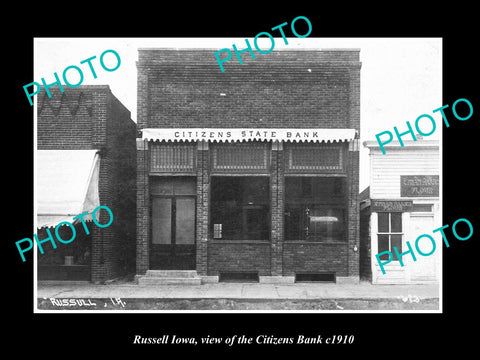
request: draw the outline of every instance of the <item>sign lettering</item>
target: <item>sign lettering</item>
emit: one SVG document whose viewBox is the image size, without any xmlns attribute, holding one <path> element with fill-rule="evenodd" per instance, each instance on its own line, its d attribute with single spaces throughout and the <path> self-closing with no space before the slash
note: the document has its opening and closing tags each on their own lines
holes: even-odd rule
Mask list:
<svg viewBox="0 0 480 360">
<path fill-rule="evenodd" d="M 409 175 L 407 176 L 400 176 L 400 181 L 401 197 L 439 197 L 439 175 L 415 175 L 411 176 Z"/>
</svg>

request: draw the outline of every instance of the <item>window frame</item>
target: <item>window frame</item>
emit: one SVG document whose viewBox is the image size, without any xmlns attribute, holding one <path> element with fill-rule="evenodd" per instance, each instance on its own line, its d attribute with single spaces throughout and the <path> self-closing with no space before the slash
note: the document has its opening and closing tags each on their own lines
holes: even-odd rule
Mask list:
<svg viewBox="0 0 480 360">
<path fill-rule="evenodd" d="M 347 154 L 348 144 L 338 143 L 286 143 L 284 146 L 284 162 L 285 176 L 298 175 L 312 176 L 321 175 L 332 175 L 336 174 L 341 175 L 346 175 L 347 171 Z M 313 151 L 311 150 L 320 152 L 325 151 L 334 151 L 338 156 L 337 161 L 335 165 L 310 165 L 306 164 L 302 165 L 294 162 L 294 157 L 298 155 L 297 151 Z"/>
<path fill-rule="evenodd" d="M 195 246 L 197 237 L 197 206 L 196 179 L 190 176 L 150 176 L 149 182 L 150 187 L 149 215 L 151 222 L 150 224 L 149 241 L 150 246 L 175 246 L 180 245 Z M 194 203 L 194 226 L 193 243 L 184 244 L 180 243 L 177 244 L 175 236 L 176 234 L 176 214 L 172 212 L 173 208 L 176 212 L 176 203 L 177 199 L 193 199 Z M 153 214 L 153 204 L 156 199 L 170 199 L 170 221 L 170 242 L 164 243 L 154 242 L 154 236 L 153 221 L 155 221 Z M 163 182 L 163 189 L 167 189 L 167 185 L 171 191 L 161 191 L 162 187 L 161 188 Z M 189 185 L 192 185 L 192 189 L 188 189 Z"/>
<path fill-rule="evenodd" d="M 152 141 L 149 146 L 148 171 L 150 175 L 169 175 L 169 174 L 177 176 L 188 175 L 195 175 L 197 168 L 197 144 L 188 142 L 164 142 Z"/>
<path fill-rule="evenodd" d="M 294 176 L 290 175 L 285 176 L 285 193 L 287 193 L 287 179 L 298 178 L 308 178 L 312 181 L 318 179 L 338 179 L 343 182 L 342 186 L 344 193 L 337 194 L 332 198 L 326 199 L 319 203 L 314 203 L 315 197 L 310 196 L 298 198 L 295 202 L 289 203 L 286 196 L 284 200 L 284 217 L 283 221 L 284 237 L 284 242 L 303 243 L 319 243 L 342 244 L 348 243 L 348 180 L 346 176 L 338 176 L 318 175 L 312 176 L 300 175 Z M 331 236 L 328 236 L 321 240 L 308 239 L 308 235 L 303 234 L 302 238 L 295 238 L 293 239 L 288 237 L 287 224 L 286 217 L 287 209 L 292 208 L 297 208 L 322 209 L 326 209 L 339 210 L 343 212 L 343 217 L 341 226 L 343 230 L 341 238 L 335 238 Z M 309 217 L 307 214 L 301 222 L 310 227 Z M 306 228 L 305 226 L 304 231 L 305 233 Z M 336 184 L 333 185 L 335 188 Z"/>
<path fill-rule="evenodd" d="M 230 142 L 212 144 L 210 152 L 210 167 L 211 175 L 224 176 L 251 176 L 253 175 L 266 176 L 270 175 L 271 159 L 270 160 L 271 146 L 271 142 L 261 141 L 255 141 L 251 142 Z M 223 165 L 219 164 L 219 152 L 223 151 L 227 152 L 230 151 L 232 152 L 226 156 L 231 158 L 232 163 L 228 165 Z M 258 164 L 252 164 L 244 163 L 240 165 L 236 163 L 236 159 L 242 162 L 252 157 L 253 157 L 261 162 Z M 244 155 L 245 157 L 234 158 L 238 155 Z"/>
<path fill-rule="evenodd" d="M 259 174 L 211 174 L 209 197 L 210 198 L 209 205 L 209 214 L 208 235 L 209 239 L 215 242 L 225 242 L 230 243 L 241 242 L 266 243 L 271 241 L 272 215 L 271 186 L 271 179 L 269 175 Z M 255 239 L 251 238 L 245 239 L 233 239 L 228 237 L 224 237 L 224 231 L 223 222 L 221 229 L 222 237 L 218 238 L 214 237 L 215 233 L 215 227 L 216 223 L 214 223 L 213 214 L 212 210 L 214 206 L 213 195 L 213 179 L 218 178 L 233 178 L 237 179 L 254 178 L 266 178 L 268 191 L 266 204 L 268 208 L 268 212 L 266 222 L 266 229 L 267 239 Z M 242 213 L 245 206 L 241 206 Z"/>
<path fill-rule="evenodd" d="M 392 254 L 392 261 L 399 262 L 398 258 L 393 250 L 392 241 L 392 235 L 400 235 L 400 240 L 401 248 L 398 253 L 402 253 L 403 249 L 404 225 L 403 212 L 392 212 L 382 211 L 377 213 L 377 254 L 379 254 L 379 235 L 388 235 L 388 241 L 389 249 L 384 251 L 390 251 Z M 392 214 L 400 214 L 401 224 L 401 232 L 396 232 L 392 231 Z M 388 214 L 388 230 L 390 231 L 384 232 L 380 231 L 379 228 L 380 222 L 379 218 L 379 214 Z M 386 260 L 381 258 L 380 258 L 382 260 Z"/>
</svg>

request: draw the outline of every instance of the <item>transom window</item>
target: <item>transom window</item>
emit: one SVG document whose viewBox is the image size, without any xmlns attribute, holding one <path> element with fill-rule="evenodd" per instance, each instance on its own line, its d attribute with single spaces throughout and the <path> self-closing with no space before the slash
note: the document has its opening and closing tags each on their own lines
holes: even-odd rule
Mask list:
<svg viewBox="0 0 480 360">
<path fill-rule="evenodd" d="M 150 170 L 152 173 L 173 172 L 194 172 L 196 167 L 196 143 L 187 143 L 178 142 L 180 143 L 151 142 L 151 151 Z"/>
<path fill-rule="evenodd" d="M 269 152 L 270 146 L 268 142 L 252 142 L 242 143 L 239 142 L 235 143 L 215 144 L 212 148 L 212 171 L 219 173 L 232 172 L 263 173 L 267 174 L 269 170 Z"/>
<path fill-rule="evenodd" d="M 344 173 L 344 145 L 332 144 L 306 144 L 289 144 L 285 146 L 285 171 L 289 173 Z"/>
</svg>

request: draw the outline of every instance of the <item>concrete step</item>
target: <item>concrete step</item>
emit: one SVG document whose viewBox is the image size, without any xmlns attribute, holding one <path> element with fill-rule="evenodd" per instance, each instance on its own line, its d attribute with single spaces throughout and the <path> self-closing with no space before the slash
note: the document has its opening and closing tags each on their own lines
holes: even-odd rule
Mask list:
<svg viewBox="0 0 480 360">
<path fill-rule="evenodd" d="M 145 276 L 138 279 L 138 284 L 141 285 L 201 285 L 201 279 L 198 277 L 195 278 L 191 277 L 161 277 Z"/>
<path fill-rule="evenodd" d="M 196 278 L 198 277 L 197 272 L 196 270 L 147 270 L 145 277 L 160 278 Z"/>
</svg>

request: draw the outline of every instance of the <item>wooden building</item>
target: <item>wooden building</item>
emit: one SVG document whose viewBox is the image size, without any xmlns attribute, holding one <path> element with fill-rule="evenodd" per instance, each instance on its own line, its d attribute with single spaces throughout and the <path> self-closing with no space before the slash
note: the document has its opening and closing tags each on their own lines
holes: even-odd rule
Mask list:
<svg viewBox="0 0 480 360">
<path fill-rule="evenodd" d="M 440 193 L 440 167 L 441 161 L 438 141 L 420 139 L 416 141 L 403 141 L 406 145 L 401 147 L 398 141 L 386 145 L 386 154 L 382 154 L 377 141 L 365 141 L 364 146 L 370 150 L 370 186 L 360 194 L 361 223 L 360 272 L 362 278 L 371 280 L 375 284 L 423 283 L 428 282 L 438 282 L 441 276 L 442 240 L 438 233 L 434 234 L 431 232 L 442 225 Z M 394 253 L 393 261 L 385 266 L 385 274 L 382 273 L 375 255 L 385 251 L 392 251 L 395 246 L 400 254 L 408 250 L 406 240 L 410 243 L 414 250 L 417 237 L 423 234 L 431 235 L 436 241 L 436 250 L 432 255 L 423 257 L 417 254 L 414 262 L 410 254 L 402 255 L 403 267 Z M 433 248 L 429 241 L 418 244 L 425 254 Z M 387 260 L 388 255 L 381 255 L 381 260 Z"/>
</svg>

